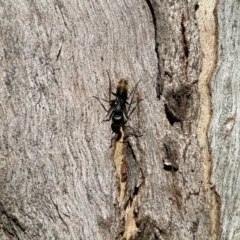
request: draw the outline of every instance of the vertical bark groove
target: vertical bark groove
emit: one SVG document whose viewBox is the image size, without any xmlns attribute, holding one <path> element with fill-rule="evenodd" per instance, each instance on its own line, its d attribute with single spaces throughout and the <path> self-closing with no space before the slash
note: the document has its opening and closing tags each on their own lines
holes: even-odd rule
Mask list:
<svg viewBox="0 0 240 240">
<path fill-rule="evenodd" d="M 155 37 L 155 50 L 158 62 L 157 64 L 158 66 L 158 70 L 156 82 L 156 88 L 157 98 L 159 98 L 159 100 L 163 90 L 163 80 L 161 77 L 160 59 L 159 54 L 159 47 L 158 36 L 159 30 L 157 26 L 157 21 L 155 13 L 156 9 L 157 11 L 156 5 L 154 8 L 153 3 L 154 5 L 156 4 L 155 0 L 146 0 L 146 2 L 150 10 L 153 22 Z"/>
<path fill-rule="evenodd" d="M 199 1 L 199 6 L 197 15 L 198 17 L 198 24 L 200 31 L 200 39 L 203 57 L 202 70 L 199 79 L 199 87 L 201 106 L 201 114 L 199 118 L 198 127 L 198 139 L 202 150 L 203 164 L 203 176 L 205 192 L 211 195 L 211 235 L 213 240 L 219 239 L 220 221 L 219 215 L 220 207 L 219 197 L 215 189 L 216 188 L 211 188 L 211 184 L 212 162 L 211 151 L 209 147 L 208 132 L 212 115 L 211 93 L 209 85 L 217 65 L 217 40 L 218 36 L 217 27 L 218 29 L 217 20 L 217 16 L 213 14 L 217 6 L 217 0 L 210 2 L 202 0 L 203 1 Z"/>
</svg>

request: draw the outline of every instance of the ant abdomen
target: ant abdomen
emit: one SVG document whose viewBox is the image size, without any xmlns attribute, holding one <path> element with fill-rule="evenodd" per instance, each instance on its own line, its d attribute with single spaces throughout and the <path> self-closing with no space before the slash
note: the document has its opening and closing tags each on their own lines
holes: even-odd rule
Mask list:
<svg viewBox="0 0 240 240">
<path fill-rule="evenodd" d="M 124 79 L 122 79 L 118 82 L 117 87 L 117 91 L 115 95 L 117 97 L 123 99 L 126 103 L 126 101 L 128 97 L 128 81 Z"/>
</svg>

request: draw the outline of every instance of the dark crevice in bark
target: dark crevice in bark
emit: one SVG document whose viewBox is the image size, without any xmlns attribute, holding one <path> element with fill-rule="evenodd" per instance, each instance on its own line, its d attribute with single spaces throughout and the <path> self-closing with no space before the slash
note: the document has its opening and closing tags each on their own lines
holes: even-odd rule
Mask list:
<svg viewBox="0 0 240 240">
<path fill-rule="evenodd" d="M 199 219 L 195 219 L 197 220 L 193 221 L 191 226 L 190 229 L 192 232 L 195 240 L 195 235 L 194 237 L 195 232 L 197 232 L 199 225 L 200 220 Z"/>
<path fill-rule="evenodd" d="M 190 87 L 182 86 L 176 91 L 170 91 L 166 94 L 166 98 L 165 109 L 166 116 L 170 124 L 172 125 L 176 122 L 181 122 L 181 123 L 186 119 L 188 114 L 189 108 L 191 105 L 191 97 L 192 91 Z"/>
<path fill-rule="evenodd" d="M 56 58 L 56 62 L 59 58 L 62 50 L 62 43 L 61 45 Z"/>
<path fill-rule="evenodd" d="M 134 151 L 130 142 L 128 140 L 127 143 L 127 147 L 128 147 L 130 151 L 128 151 L 128 154 L 132 154 L 131 155 L 135 161 L 137 161 Z"/>
<path fill-rule="evenodd" d="M 196 12 L 199 8 L 199 4 L 198 3 L 194 5 L 194 8 Z"/>
<path fill-rule="evenodd" d="M 181 28 L 182 36 L 183 44 L 183 48 L 185 55 L 186 59 L 188 59 L 189 54 L 189 50 L 187 41 L 186 36 L 186 29 L 184 25 L 185 21 L 185 19 L 184 15 L 182 15 Z"/>
<path fill-rule="evenodd" d="M 12 214 L 8 213 L 8 211 L 4 208 L 3 203 L 0 202 L 0 224 L 1 224 L 4 231 L 8 234 L 17 238 L 18 239 L 20 239 L 18 235 L 19 230 L 23 232 L 27 231 L 26 230 L 25 226 L 21 223 L 20 222 L 17 217 L 13 216 Z"/>
<path fill-rule="evenodd" d="M 128 170 L 126 171 L 129 173 L 128 176 L 129 177 L 127 180 L 127 190 L 130 194 L 128 202 L 131 204 L 132 201 L 135 196 L 138 195 L 140 187 L 142 186 L 142 184 L 144 177 L 141 176 L 142 172 L 140 167 L 133 149 L 131 144 L 128 140 L 126 144 L 127 152 L 126 150 L 127 166 Z M 141 181 L 140 185 L 137 185 L 138 182 L 140 177 L 141 177 Z M 131 184 L 130 182 L 131 180 Z"/>
<path fill-rule="evenodd" d="M 139 229 L 139 231 L 129 239 L 132 240 L 147 240 L 145 239 L 159 240 L 164 238 L 165 239 L 168 237 L 166 231 L 162 229 L 158 226 L 157 222 L 150 217 L 148 216 L 146 216 L 140 220 L 137 221 L 137 225 Z"/>
<path fill-rule="evenodd" d="M 164 104 L 165 109 L 165 113 L 168 120 L 171 125 L 172 125 L 176 122 L 177 122 L 181 121 L 176 117 L 174 115 L 170 110 L 167 104 Z"/>
<path fill-rule="evenodd" d="M 216 239 L 219 239 L 219 237 L 221 233 L 221 228 L 220 230 L 221 222 L 221 207 L 222 203 L 221 202 L 221 198 L 219 194 L 216 189 L 216 186 L 213 186 L 211 190 L 212 192 L 212 200 L 211 205 L 212 203 L 212 208 L 214 211 L 212 210 L 212 230 L 216 235 Z"/>
<path fill-rule="evenodd" d="M 179 167 L 177 163 L 176 164 L 176 160 L 178 160 L 179 156 L 178 156 L 179 154 L 177 150 L 177 149 L 179 146 L 168 137 L 165 137 L 163 144 L 165 149 L 165 156 L 163 161 L 164 165 L 164 169 L 167 171 L 178 171 Z"/>
<path fill-rule="evenodd" d="M 128 175 L 127 166 L 125 159 L 124 159 L 122 164 L 121 167 L 121 182 L 126 182 L 127 180 Z"/>
<path fill-rule="evenodd" d="M 157 31 L 158 33 L 157 22 L 156 17 L 153 5 L 151 1 L 152 0 L 146 0 L 146 2 L 150 10 L 152 16 L 154 28 L 155 36 L 155 50 L 158 62 L 158 71 L 156 84 L 156 88 L 157 98 L 161 99 L 160 98 L 162 94 L 163 88 L 163 82 L 161 80 L 161 76 L 160 59 L 158 47 L 159 45 L 157 38 L 158 40 Z"/>
<path fill-rule="evenodd" d="M 184 54 L 185 56 L 185 65 L 184 70 L 186 78 L 187 78 L 188 60 L 189 54 L 189 48 L 186 36 L 186 29 L 184 25 L 185 21 L 185 17 L 184 14 L 182 14 L 181 25 L 182 41 Z"/>
</svg>

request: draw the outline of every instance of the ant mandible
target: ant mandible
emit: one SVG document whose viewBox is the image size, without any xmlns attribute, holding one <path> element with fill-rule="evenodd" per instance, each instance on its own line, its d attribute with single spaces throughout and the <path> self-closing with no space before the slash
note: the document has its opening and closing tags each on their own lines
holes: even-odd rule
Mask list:
<svg viewBox="0 0 240 240">
<path fill-rule="evenodd" d="M 138 105 L 143 99 L 139 99 L 136 104 L 132 109 L 130 112 L 131 106 L 133 103 L 134 105 L 133 99 L 138 85 L 141 80 L 140 79 L 131 92 L 129 96 L 128 95 L 128 81 L 124 79 L 122 79 L 118 82 L 117 87 L 116 93 L 112 92 L 111 85 L 111 81 L 110 76 L 108 71 L 107 71 L 109 79 L 109 100 L 103 99 L 96 96 L 92 97 L 96 98 L 107 113 L 103 121 L 108 121 L 112 120 L 111 128 L 113 132 L 116 136 L 117 134 L 117 139 L 118 141 L 121 137 L 121 132 L 120 130 L 122 126 L 123 131 L 126 126 L 125 126 L 131 115 L 134 111 Z M 110 108 L 107 110 L 106 108 L 100 100 L 107 102 L 110 104 Z M 129 134 L 136 136 L 134 137 L 139 137 L 142 135 L 139 135 L 133 132 Z M 111 99 L 111 94 L 113 94 L 116 98 L 112 100 Z M 111 139 L 111 143 L 110 147 L 112 147 L 112 141 L 115 137 L 115 136 Z M 133 129 L 131 130 L 136 130 L 131 127 L 127 125 L 127 127 Z M 127 100 L 130 99 L 131 98 L 130 104 Z"/>
</svg>

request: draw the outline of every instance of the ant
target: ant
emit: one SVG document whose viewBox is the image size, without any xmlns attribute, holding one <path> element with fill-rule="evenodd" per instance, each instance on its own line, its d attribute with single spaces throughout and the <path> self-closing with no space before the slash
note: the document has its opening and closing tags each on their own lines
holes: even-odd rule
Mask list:
<svg viewBox="0 0 240 240">
<path fill-rule="evenodd" d="M 134 111 L 138 105 L 143 99 L 138 100 L 136 105 L 133 107 L 131 111 L 130 112 L 131 106 L 133 103 L 134 105 L 133 98 L 135 93 L 138 85 L 141 80 L 137 83 L 131 92 L 129 96 L 128 95 L 128 81 L 124 79 L 122 79 L 118 82 L 117 86 L 116 93 L 112 92 L 111 85 L 111 80 L 109 74 L 109 72 L 107 71 L 109 79 L 109 100 L 104 99 L 94 96 L 92 97 L 96 98 L 107 113 L 103 121 L 108 121 L 112 120 L 111 128 L 113 132 L 117 137 L 116 141 L 117 139 L 118 141 L 121 137 L 121 133 L 120 128 L 125 129 L 125 127 L 130 128 L 133 130 L 136 130 L 129 126 L 125 126 L 131 115 Z M 110 103 L 110 108 L 107 110 L 100 100 L 100 99 L 106 102 Z M 128 133 L 135 136 L 136 137 L 138 137 L 142 136 L 137 134 L 133 131 L 134 132 Z M 113 100 L 111 100 L 111 94 L 113 94 L 116 98 Z M 115 137 L 115 136 L 111 139 L 111 143 L 110 148 L 112 147 L 112 141 Z M 131 98 L 130 104 L 127 100 L 130 99 Z"/>
</svg>

